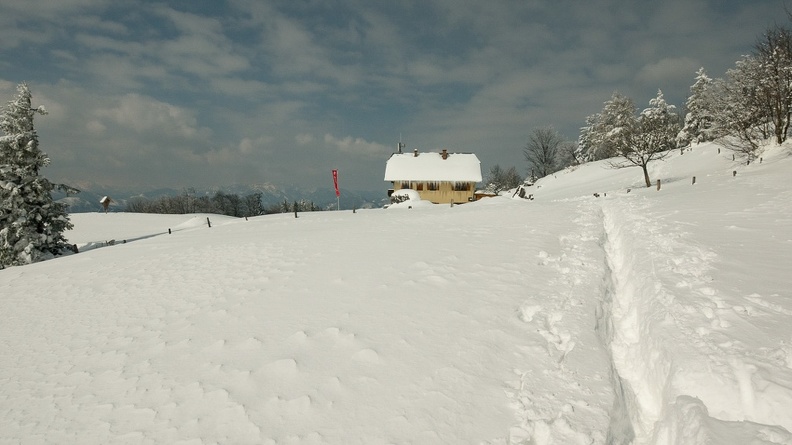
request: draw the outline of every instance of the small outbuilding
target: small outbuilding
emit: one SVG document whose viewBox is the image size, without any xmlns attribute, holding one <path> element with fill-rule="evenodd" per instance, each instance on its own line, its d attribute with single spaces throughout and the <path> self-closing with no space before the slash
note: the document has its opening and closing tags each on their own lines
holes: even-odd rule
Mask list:
<svg viewBox="0 0 792 445">
<path fill-rule="evenodd" d="M 107 213 L 108 211 L 109 205 L 114 202 L 109 196 L 105 196 L 99 201 L 101 205 L 102 204 L 104 212 Z"/>
<path fill-rule="evenodd" d="M 391 182 L 391 187 L 388 192 L 389 197 L 394 190 L 405 189 L 411 189 L 417 191 L 422 199 L 435 203 L 462 203 L 474 200 L 475 185 L 482 180 L 480 162 L 476 155 L 471 153 L 449 153 L 446 148 L 439 153 L 429 152 L 420 154 L 417 149 L 410 153 L 395 153 L 387 160 L 384 180 Z"/>
</svg>

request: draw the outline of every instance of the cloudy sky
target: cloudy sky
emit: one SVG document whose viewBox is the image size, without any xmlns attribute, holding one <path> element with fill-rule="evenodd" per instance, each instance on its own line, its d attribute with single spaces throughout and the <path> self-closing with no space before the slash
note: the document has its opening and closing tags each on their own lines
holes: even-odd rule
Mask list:
<svg viewBox="0 0 792 445">
<path fill-rule="evenodd" d="M 609 0 L 575 1 L 559 0 L 188 0 L 164 1 L 60 0 L 56 1 L 2 0 L 0 7 L 0 102 L 6 103 L 14 96 L 16 83 L 28 82 L 36 102 L 50 111 L 36 120 L 42 148 L 53 162 L 43 173 L 54 181 L 81 185 L 88 182 L 121 187 L 194 187 L 257 183 L 332 188 L 331 169 L 338 168 L 341 186 L 359 190 L 384 189 L 384 165 L 401 137 L 409 150 L 475 152 L 485 173 L 493 164 L 527 170 L 521 151 L 531 129 L 552 125 L 568 139 L 575 140 L 586 116 L 598 111 L 615 90 L 630 96 L 641 107 L 661 89 L 670 103 L 682 106 L 699 66 L 712 77 L 722 77 L 741 55 L 749 53 L 757 37 L 773 24 L 788 25 L 782 0 Z"/>
</svg>

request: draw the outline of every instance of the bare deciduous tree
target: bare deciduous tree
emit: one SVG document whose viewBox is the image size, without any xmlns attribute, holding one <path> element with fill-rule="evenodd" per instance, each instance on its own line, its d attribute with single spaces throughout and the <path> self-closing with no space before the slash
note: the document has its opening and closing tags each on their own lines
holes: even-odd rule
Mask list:
<svg viewBox="0 0 792 445">
<path fill-rule="evenodd" d="M 525 158 L 537 178 L 540 178 L 557 171 L 557 159 L 560 147 L 564 141 L 560 134 L 552 127 L 535 128 L 530 135 L 527 143 L 523 150 Z"/>
</svg>

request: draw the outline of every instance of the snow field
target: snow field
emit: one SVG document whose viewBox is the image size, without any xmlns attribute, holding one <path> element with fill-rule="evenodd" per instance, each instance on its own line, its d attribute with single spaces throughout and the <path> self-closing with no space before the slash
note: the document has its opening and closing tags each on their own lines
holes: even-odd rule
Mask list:
<svg viewBox="0 0 792 445">
<path fill-rule="evenodd" d="M 792 444 L 792 296 L 788 269 L 792 261 L 792 195 L 788 189 L 792 160 L 786 147 L 769 149 L 762 164 L 739 167 L 709 144 L 653 165 L 650 174 L 664 179 L 661 191 L 643 188 L 639 169 L 614 171 L 593 163 L 543 179 L 533 187 L 534 201 L 498 198 L 457 206 L 416 206 L 352 212 L 322 212 L 237 219 L 203 215 L 77 214 L 69 240 L 86 248 L 79 254 L 0 272 L 0 443 L 304 443 L 637 444 Z M 130 241 L 94 250 L 111 239 Z"/>
<path fill-rule="evenodd" d="M 43 442 L 77 441 L 83 443 L 121 442 L 346 443 L 434 442 L 451 443 L 513 443 L 528 434 L 550 434 L 584 443 L 604 437 L 610 401 L 606 358 L 592 332 L 593 312 L 582 287 L 573 292 L 579 235 L 558 239 L 547 229 L 562 215 L 550 214 L 546 223 L 526 224 L 531 208 L 505 200 L 501 222 L 493 226 L 490 212 L 463 206 L 394 211 L 338 212 L 275 216 L 227 222 L 100 249 L 53 261 L 3 271 L 2 279 L 11 296 L 3 299 L 4 311 L 19 322 L 2 328 L 4 362 L 16 364 L 0 372 L 4 387 L 2 442 L 24 437 Z M 540 305 L 529 320 L 522 309 Z M 567 233 L 577 233 L 572 220 L 565 227 Z M 597 251 L 593 237 L 586 248 Z"/>
</svg>

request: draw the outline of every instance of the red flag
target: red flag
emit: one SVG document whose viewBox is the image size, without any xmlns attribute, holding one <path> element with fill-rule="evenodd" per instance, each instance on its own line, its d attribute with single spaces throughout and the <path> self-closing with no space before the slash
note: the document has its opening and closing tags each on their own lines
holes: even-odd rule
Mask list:
<svg viewBox="0 0 792 445">
<path fill-rule="evenodd" d="M 336 196 L 338 197 L 340 196 L 340 192 L 338 186 L 338 171 L 337 169 L 333 169 L 332 171 L 334 184 Z"/>
</svg>

